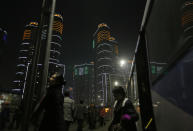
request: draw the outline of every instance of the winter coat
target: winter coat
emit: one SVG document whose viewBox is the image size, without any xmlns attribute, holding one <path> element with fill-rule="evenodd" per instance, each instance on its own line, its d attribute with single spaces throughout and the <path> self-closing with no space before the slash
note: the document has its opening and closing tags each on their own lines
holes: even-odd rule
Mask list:
<svg viewBox="0 0 193 131">
<path fill-rule="evenodd" d="M 121 101 L 115 101 L 114 108 L 114 117 L 112 122 L 110 126 L 110 128 L 114 125 L 120 124 L 120 125 L 122 129 L 122 130 L 127 131 L 137 131 L 136 125 L 135 123 L 138 119 L 138 115 L 135 110 L 133 106 L 131 101 L 127 98 L 126 98 Z M 131 120 L 122 121 L 121 118 L 121 117 L 126 114 L 127 114 L 131 116 Z"/>
<path fill-rule="evenodd" d="M 63 107 L 64 113 L 64 119 L 65 121 L 69 121 L 72 122 L 73 121 L 74 109 L 74 100 L 73 100 L 69 97 L 65 97 L 64 100 L 64 109 Z"/>
<path fill-rule="evenodd" d="M 100 117 L 103 117 L 104 118 L 106 114 L 105 109 L 106 108 L 101 108 L 100 113 Z"/>
<path fill-rule="evenodd" d="M 39 131 L 64 131 L 64 117 L 63 106 L 63 102 L 62 87 L 57 87 L 57 85 L 55 85 L 48 88 L 47 93 L 45 97 L 40 105 L 40 108 L 43 108 L 45 110 L 44 114 L 43 119 L 40 125 Z"/>
<path fill-rule="evenodd" d="M 84 104 L 78 104 L 75 110 L 75 112 L 74 117 L 79 120 L 83 120 L 86 114 L 86 108 Z"/>
<path fill-rule="evenodd" d="M 88 116 L 89 122 L 94 123 L 96 122 L 97 114 L 97 112 L 96 107 L 89 107 L 88 112 Z"/>
</svg>

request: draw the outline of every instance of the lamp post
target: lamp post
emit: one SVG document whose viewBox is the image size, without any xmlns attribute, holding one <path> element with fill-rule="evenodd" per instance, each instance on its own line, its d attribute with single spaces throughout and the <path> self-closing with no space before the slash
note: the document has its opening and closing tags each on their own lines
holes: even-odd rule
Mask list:
<svg viewBox="0 0 193 131">
<path fill-rule="evenodd" d="M 125 66 L 126 62 L 124 59 L 121 59 L 120 61 L 120 65 L 121 67 Z"/>
<path fill-rule="evenodd" d="M 122 58 L 119 62 L 120 67 L 121 67 L 124 81 L 124 85 L 126 93 L 127 96 L 128 94 L 128 64 L 127 60 L 123 59 Z"/>
<path fill-rule="evenodd" d="M 119 84 L 118 80 L 117 82 L 116 80 L 114 83 L 115 86 L 118 86 Z"/>
<path fill-rule="evenodd" d="M 109 101 L 110 105 L 113 105 L 114 99 L 112 93 L 114 87 L 119 86 L 123 86 L 123 82 L 122 81 L 123 75 L 115 74 L 109 74 L 110 86 L 109 92 L 110 102 Z"/>
</svg>

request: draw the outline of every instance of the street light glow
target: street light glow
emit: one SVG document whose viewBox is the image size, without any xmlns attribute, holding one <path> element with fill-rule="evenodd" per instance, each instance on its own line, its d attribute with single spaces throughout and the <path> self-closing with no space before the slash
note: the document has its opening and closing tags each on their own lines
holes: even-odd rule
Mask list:
<svg viewBox="0 0 193 131">
<path fill-rule="evenodd" d="M 126 61 L 125 60 L 121 60 L 120 62 L 120 66 L 123 67 L 126 63 Z"/>
<path fill-rule="evenodd" d="M 114 84 L 116 86 L 120 85 L 119 84 L 118 81 L 115 81 Z"/>
</svg>

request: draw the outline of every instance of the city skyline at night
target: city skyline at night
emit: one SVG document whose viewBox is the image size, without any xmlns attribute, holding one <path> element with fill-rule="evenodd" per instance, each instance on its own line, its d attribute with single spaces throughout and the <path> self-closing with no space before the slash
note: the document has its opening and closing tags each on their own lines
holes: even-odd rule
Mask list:
<svg viewBox="0 0 193 131">
<path fill-rule="evenodd" d="M 115 33 L 116 39 L 118 41 L 120 50 L 120 55 L 127 57 L 131 57 L 132 55 L 129 50 L 131 50 L 134 52 L 137 36 L 145 6 L 145 1 L 143 2 L 131 1 L 117 2 L 113 0 L 101 1 L 93 1 L 91 2 L 86 0 L 77 2 L 71 1 L 66 1 L 65 4 L 61 1 L 56 1 L 56 12 L 60 13 L 64 18 L 64 33 L 63 33 L 65 44 L 61 49 L 62 56 L 60 56 L 62 63 L 68 66 L 72 66 L 72 65 L 86 62 L 91 59 L 90 55 L 92 51 L 92 35 L 96 28 L 98 24 L 102 22 L 106 22 L 112 28 Z M 9 1 L 4 2 L 1 4 L 0 13 L 1 17 L 3 18 L 0 23 L 0 27 L 4 28 L 9 34 L 6 51 L 7 52 L 2 59 L 2 65 L 5 69 L 4 70 L 0 69 L 2 73 L 0 77 L 4 82 L 1 84 L 4 86 L 11 86 L 11 83 L 14 79 L 14 75 L 16 71 L 16 65 L 17 61 L 16 59 L 19 55 L 17 51 L 22 40 L 22 37 L 25 24 L 30 22 L 30 20 L 34 21 L 38 21 L 39 16 L 41 7 L 41 1 L 37 0 L 32 2 L 26 1 L 22 1 L 15 2 L 14 0 L 10 6 Z M 7 58 L 11 61 L 6 61 Z M 11 72 L 8 75 L 7 72 Z M 99 4 L 102 2 L 104 4 Z M 119 10 L 114 10 L 116 8 Z"/>
<path fill-rule="evenodd" d="M 26 83 L 28 79 L 28 76 L 31 71 L 31 68 L 32 60 L 34 56 L 34 49 L 36 45 L 37 38 L 38 24 L 37 22 L 30 22 L 29 24 L 25 26 L 25 28 L 23 36 L 23 41 L 20 48 L 19 52 L 20 54 L 18 58 L 18 62 L 17 67 L 15 80 L 12 82 L 14 83 L 12 87 L 13 91 L 18 92 L 21 94 L 21 92 L 24 92 Z M 48 76 L 50 76 L 56 72 L 61 73 L 64 77 L 65 73 L 65 65 L 60 63 L 59 56 L 61 55 L 60 50 L 64 42 L 62 37 L 63 31 L 63 19 L 61 15 L 59 14 L 55 14 L 54 17 L 54 22 L 52 27 L 53 31 L 52 32 L 52 37 L 50 53 L 49 64 Z M 40 84 L 42 75 L 42 64 L 44 59 L 42 54 L 45 52 L 46 45 L 42 45 L 40 49 L 40 55 L 37 66 L 36 85 L 36 89 L 40 88 Z M 42 41 L 46 39 L 47 29 L 47 25 L 44 25 L 42 31 L 41 35 L 41 39 Z"/>
<path fill-rule="evenodd" d="M 95 81 L 95 91 L 96 103 L 103 105 L 107 105 L 111 104 L 109 103 L 111 98 L 110 98 L 112 90 L 110 86 L 110 75 L 112 74 L 116 74 L 117 68 L 116 63 L 118 55 L 118 43 L 116 42 L 114 37 L 112 37 L 113 32 L 111 28 L 105 23 L 100 23 L 96 31 L 93 35 L 93 42 L 95 43 L 94 54 L 94 61 Z"/>
<path fill-rule="evenodd" d="M 125 0 L 121 1 L 113 0 L 83 0 L 79 1 L 67 0 L 23 0 L 15 1 L 7 0 L 0 3 L 0 14 L 1 18 L 0 25 L 0 101 L 0 116 L 0 130 L 6 131 L 59 130 L 63 131 L 67 129 L 70 131 L 81 130 L 88 131 L 92 130 L 99 131 L 113 131 L 118 130 L 131 131 L 193 131 L 193 104 L 192 104 L 193 92 L 193 0 L 137 0 L 133 1 Z"/>
</svg>

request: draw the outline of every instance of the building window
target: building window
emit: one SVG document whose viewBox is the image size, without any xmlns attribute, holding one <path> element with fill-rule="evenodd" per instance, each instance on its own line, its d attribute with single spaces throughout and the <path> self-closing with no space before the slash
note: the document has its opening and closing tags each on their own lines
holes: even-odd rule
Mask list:
<svg viewBox="0 0 193 131">
<path fill-rule="evenodd" d="M 89 74 L 88 73 L 88 67 L 86 65 L 85 70 L 85 75 Z"/>
</svg>

